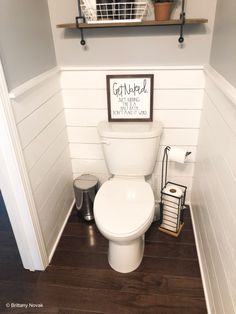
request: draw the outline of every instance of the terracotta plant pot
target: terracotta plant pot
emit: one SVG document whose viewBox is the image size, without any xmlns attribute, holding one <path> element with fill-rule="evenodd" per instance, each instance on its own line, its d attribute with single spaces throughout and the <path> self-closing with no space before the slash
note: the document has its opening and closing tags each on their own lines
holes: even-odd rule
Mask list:
<svg viewBox="0 0 236 314">
<path fill-rule="evenodd" d="M 164 2 L 162 3 L 155 3 L 154 8 L 155 16 L 155 20 L 158 21 L 165 21 L 170 19 L 170 17 L 172 9 L 172 2 Z"/>
</svg>

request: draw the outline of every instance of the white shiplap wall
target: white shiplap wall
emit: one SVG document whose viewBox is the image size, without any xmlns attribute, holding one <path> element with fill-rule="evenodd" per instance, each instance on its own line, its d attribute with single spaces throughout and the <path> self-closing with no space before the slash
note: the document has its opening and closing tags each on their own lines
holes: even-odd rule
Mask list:
<svg viewBox="0 0 236 314">
<path fill-rule="evenodd" d="M 236 90 L 217 73 L 211 68 L 206 69 L 206 84 L 197 158 L 192 195 L 192 210 L 200 256 L 204 281 L 209 303 L 209 313 L 216 314 L 231 314 L 236 313 L 236 161 Z"/>
<path fill-rule="evenodd" d="M 69 141 L 73 173 L 74 177 L 84 173 L 92 173 L 99 177 L 101 182 L 107 179 L 109 175 L 104 161 L 99 138 L 97 132 L 96 127 L 100 120 L 107 120 L 106 77 L 107 74 L 128 74 L 154 73 L 154 119 L 162 121 L 164 125 L 164 130 L 161 141 L 161 145 L 157 164 L 155 168 L 154 174 L 150 180 L 155 192 L 159 189 L 160 183 L 161 163 L 163 150 L 166 145 L 178 146 L 187 148 L 193 152 L 187 163 L 183 165 L 172 163 L 169 166 L 169 179 L 179 183 L 186 184 L 191 192 L 192 181 L 200 119 L 204 84 L 204 78 L 202 68 L 177 67 L 167 68 L 128 69 L 94 68 L 64 68 L 62 72 L 62 87 Z"/>
<path fill-rule="evenodd" d="M 72 178 L 72 174 L 71 165 L 69 157 L 69 149 L 62 97 L 60 83 L 60 72 L 57 70 L 51 70 L 28 82 L 17 88 L 11 93 L 13 110 L 28 173 L 40 223 L 48 255 L 50 257 L 57 241 L 66 217 L 73 201 Z"/>
</svg>

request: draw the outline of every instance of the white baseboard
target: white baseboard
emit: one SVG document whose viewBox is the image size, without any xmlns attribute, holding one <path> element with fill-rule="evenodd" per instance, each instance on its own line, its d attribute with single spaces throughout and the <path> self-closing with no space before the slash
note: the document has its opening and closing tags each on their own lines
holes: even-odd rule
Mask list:
<svg viewBox="0 0 236 314">
<path fill-rule="evenodd" d="M 75 199 L 74 199 L 71 205 L 67 215 L 65 219 L 63 224 L 62 225 L 60 232 L 58 234 L 57 238 L 49 255 L 49 263 L 50 263 L 52 258 L 54 254 L 58 244 L 60 240 L 65 227 L 70 215 L 73 208 L 75 204 Z"/>
<path fill-rule="evenodd" d="M 201 236 L 199 232 L 198 233 L 198 228 L 194 214 L 190 203 L 188 203 L 190 210 L 191 217 L 193 228 L 194 235 L 196 246 L 198 258 L 200 269 L 203 286 L 205 298 L 207 309 L 208 314 L 214 314 L 211 309 L 214 308 L 214 304 L 210 304 L 211 297 L 210 299 L 211 292 L 209 282 L 209 277 L 207 269 L 206 261 L 204 251 L 203 249 Z"/>
</svg>

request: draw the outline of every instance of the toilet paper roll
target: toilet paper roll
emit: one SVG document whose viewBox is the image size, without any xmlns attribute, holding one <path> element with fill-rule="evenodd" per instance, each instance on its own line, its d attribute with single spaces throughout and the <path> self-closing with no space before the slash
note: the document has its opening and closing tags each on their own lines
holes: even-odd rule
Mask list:
<svg viewBox="0 0 236 314">
<path fill-rule="evenodd" d="M 191 153 L 189 152 L 185 149 L 173 147 L 170 147 L 168 154 L 168 159 L 169 161 L 173 161 L 181 163 L 184 163 L 186 159 L 186 157 Z"/>
<path fill-rule="evenodd" d="M 165 199 L 168 200 L 172 200 L 174 199 L 170 197 L 173 196 L 180 198 L 183 194 L 183 190 L 182 192 L 181 188 L 177 187 L 173 185 L 168 185 L 167 187 L 163 189 L 163 192 L 171 196 L 163 195 L 164 200 Z"/>
</svg>

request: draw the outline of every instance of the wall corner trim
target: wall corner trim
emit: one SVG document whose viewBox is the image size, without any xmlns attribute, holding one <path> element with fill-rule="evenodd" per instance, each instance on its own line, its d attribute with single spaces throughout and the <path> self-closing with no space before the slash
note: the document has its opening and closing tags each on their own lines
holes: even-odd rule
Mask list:
<svg viewBox="0 0 236 314">
<path fill-rule="evenodd" d="M 10 99 L 14 99 L 20 96 L 21 96 L 30 90 L 35 88 L 39 86 L 39 84 L 41 84 L 55 75 L 60 73 L 60 67 L 57 66 L 52 69 L 37 76 L 31 79 L 17 87 L 13 89 L 9 92 L 9 97 Z"/>
<path fill-rule="evenodd" d="M 209 65 L 205 65 L 204 68 L 204 72 L 208 77 L 212 79 L 212 80 L 215 84 L 228 99 L 236 106 L 236 88 L 232 85 L 220 74 L 211 66 Z"/>
<path fill-rule="evenodd" d="M 13 230 L 24 267 L 32 271 L 37 270 L 44 270 L 48 264 L 48 258 L 44 241 L 36 210 L 31 188 L 20 144 L 8 91 L 2 65 L 0 59 L 0 133 L 3 135 L 0 144 L 0 174 L 0 182 L 2 193 Z"/>
</svg>

